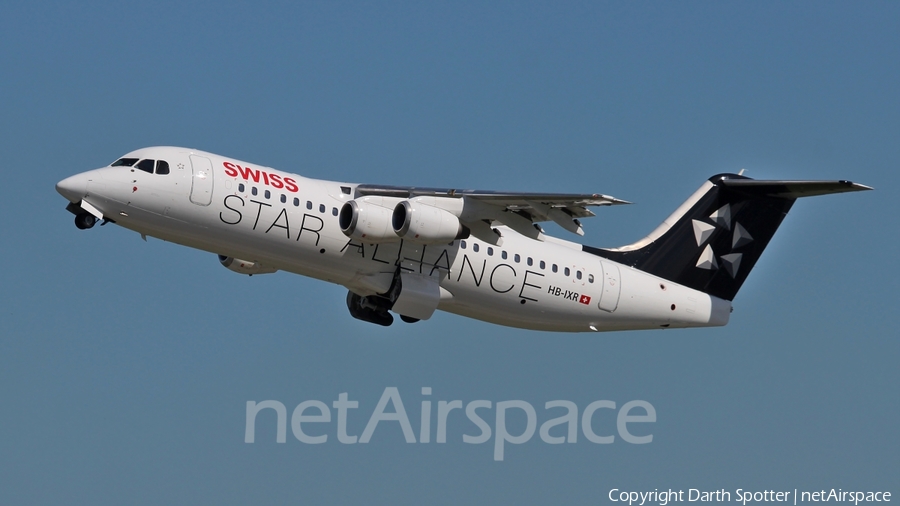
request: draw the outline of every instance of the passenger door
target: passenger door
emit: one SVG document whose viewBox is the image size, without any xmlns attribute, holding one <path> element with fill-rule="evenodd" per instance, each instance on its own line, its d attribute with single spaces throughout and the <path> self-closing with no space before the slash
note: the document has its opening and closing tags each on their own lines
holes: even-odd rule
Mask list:
<svg viewBox="0 0 900 506">
<path fill-rule="evenodd" d="M 617 307 L 621 290 L 619 269 L 615 263 L 607 261 L 601 261 L 603 273 L 603 281 L 601 298 L 598 304 L 599 309 L 609 312 L 613 312 Z"/>
<path fill-rule="evenodd" d="M 199 205 L 206 206 L 210 204 L 212 199 L 213 185 L 213 170 L 211 162 L 208 158 L 195 155 L 190 155 L 190 159 L 192 168 L 192 181 L 190 197 L 190 201 Z"/>
</svg>

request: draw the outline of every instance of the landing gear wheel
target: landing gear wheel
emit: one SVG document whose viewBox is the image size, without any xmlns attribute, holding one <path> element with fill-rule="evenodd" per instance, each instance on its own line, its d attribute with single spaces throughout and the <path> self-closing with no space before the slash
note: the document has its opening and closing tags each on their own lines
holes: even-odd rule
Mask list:
<svg viewBox="0 0 900 506">
<path fill-rule="evenodd" d="M 348 290 L 347 303 L 348 309 L 353 317 L 363 321 L 383 326 L 390 326 L 393 322 L 393 316 L 384 308 L 373 305 L 364 298 Z"/>
<path fill-rule="evenodd" d="M 407 316 L 403 315 L 400 315 L 401 320 L 407 323 L 415 323 L 419 321 L 420 321 L 420 319 Z"/>
<path fill-rule="evenodd" d="M 83 230 L 92 228 L 96 222 L 96 217 L 89 213 L 84 212 L 76 215 L 74 221 L 77 228 Z"/>
</svg>

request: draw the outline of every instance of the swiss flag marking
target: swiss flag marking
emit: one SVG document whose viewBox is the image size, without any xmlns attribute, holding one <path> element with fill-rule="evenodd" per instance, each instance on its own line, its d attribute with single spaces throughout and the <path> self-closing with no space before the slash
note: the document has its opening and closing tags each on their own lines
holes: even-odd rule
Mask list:
<svg viewBox="0 0 900 506">
<path fill-rule="evenodd" d="M 586 295 L 581 295 L 579 301 L 582 304 L 588 305 L 590 303 L 591 297 Z"/>
</svg>

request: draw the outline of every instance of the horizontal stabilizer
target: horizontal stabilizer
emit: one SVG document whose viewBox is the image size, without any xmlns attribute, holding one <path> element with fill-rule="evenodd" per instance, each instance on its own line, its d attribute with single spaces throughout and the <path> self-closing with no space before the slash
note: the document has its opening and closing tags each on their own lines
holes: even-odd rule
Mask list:
<svg viewBox="0 0 900 506">
<path fill-rule="evenodd" d="M 844 180 L 834 181 L 799 181 L 775 180 L 728 179 L 723 179 L 718 183 L 734 191 L 759 196 L 763 196 L 794 199 L 804 197 L 858 191 L 872 190 L 872 187 Z"/>
</svg>

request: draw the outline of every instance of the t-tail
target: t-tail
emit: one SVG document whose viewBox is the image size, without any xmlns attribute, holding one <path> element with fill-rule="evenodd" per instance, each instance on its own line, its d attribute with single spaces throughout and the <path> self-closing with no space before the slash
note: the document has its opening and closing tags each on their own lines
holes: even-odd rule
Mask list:
<svg viewBox="0 0 900 506">
<path fill-rule="evenodd" d="M 719 174 L 709 179 L 665 221 L 645 238 L 633 244 L 617 248 L 605 249 L 584 246 L 584 250 L 594 254 L 729 301 L 733 300 L 744 281 L 797 198 L 872 189 L 867 186 L 847 181 L 801 181 L 755 180 L 736 174 Z"/>
</svg>

